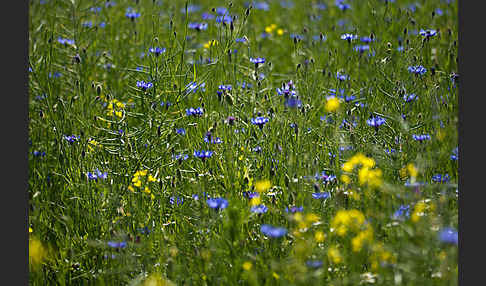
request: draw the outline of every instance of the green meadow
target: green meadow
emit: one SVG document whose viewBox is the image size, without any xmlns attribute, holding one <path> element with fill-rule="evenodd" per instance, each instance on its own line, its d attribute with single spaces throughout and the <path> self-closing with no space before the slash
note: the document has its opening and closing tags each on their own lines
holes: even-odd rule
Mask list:
<svg viewBox="0 0 486 286">
<path fill-rule="evenodd" d="M 29 2 L 29 73 L 29 122 L 28 179 L 29 285 L 458 285 L 458 274 L 458 34 L 458 1 L 436 0 L 321 0 L 210 1 L 128 0 L 34 0 Z"/>
</svg>

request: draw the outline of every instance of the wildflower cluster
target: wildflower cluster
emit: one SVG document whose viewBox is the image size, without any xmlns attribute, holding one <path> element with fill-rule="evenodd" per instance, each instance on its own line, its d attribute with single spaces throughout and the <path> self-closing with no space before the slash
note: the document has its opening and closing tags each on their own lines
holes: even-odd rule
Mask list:
<svg viewBox="0 0 486 286">
<path fill-rule="evenodd" d="M 125 103 L 123 103 L 119 101 L 116 99 L 112 99 L 108 102 L 107 106 L 107 110 L 106 115 L 108 116 L 112 116 L 120 118 L 122 118 L 125 111 Z"/>
<path fill-rule="evenodd" d="M 361 153 L 358 153 L 355 155 L 342 165 L 341 169 L 346 173 L 351 173 L 358 165 L 358 180 L 359 184 L 363 186 L 366 185 L 372 188 L 380 187 L 382 184 L 382 172 L 379 168 L 373 169 L 375 166 L 375 161 L 371 158 L 367 157 Z M 344 174 L 340 177 L 342 181 L 348 184 L 351 180 L 348 174 Z"/>
<path fill-rule="evenodd" d="M 135 192 L 137 190 L 145 193 L 150 195 L 153 200 L 154 196 L 152 192 L 150 187 L 152 182 L 157 182 L 157 179 L 153 176 L 145 169 L 146 170 L 140 170 L 136 172 L 135 173 L 132 178 L 131 183 L 132 183 L 128 188 L 131 192 Z"/>
</svg>

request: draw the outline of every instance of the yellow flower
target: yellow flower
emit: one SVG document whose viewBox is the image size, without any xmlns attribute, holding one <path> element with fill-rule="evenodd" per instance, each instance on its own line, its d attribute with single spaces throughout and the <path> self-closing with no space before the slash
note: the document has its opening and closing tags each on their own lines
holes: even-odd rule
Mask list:
<svg viewBox="0 0 486 286">
<path fill-rule="evenodd" d="M 353 238 L 351 242 L 352 244 L 352 249 L 354 252 L 358 252 L 361 251 L 362 248 L 364 243 L 369 242 L 371 242 L 373 238 L 373 230 L 370 225 L 366 230 L 360 232 L 357 236 Z"/>
<path fill-rule="evenodd" d="M 143 191 L 144 192 L 148 194 L 152 193 L 151 192 L 150 190 L 146 185 Z"/>
<path fill-rule="evenodd" d="M 134 184 L 135 187 L 141 187 L 141 181 L 139 180 L 137 180 Z"/>
<path fill-rule="evenodd" d="M 414 207 L 413 214 L 412 212 L 411 218 L 412 222 L 418 222 L 423 215 L 424 217 L 426 211 L 428 207 L 427 203 L 423 201 L 419 201 Z"/>
<path fill-rule="evenodd" d="M 280 36 L 284 34 L 284 30 L 279 28 L 277 31 L 277 34 Z"/>
<path fill-rule="evenodd" d="M 324 233 L 325 232 L 320 231 L 316 231 L 315 235 L 314 236 L 315 240 L 318 242 L 322 242 L 324 241 L 326 237 Z"/>
<path fill-rule="evenodd" d="M 157 180 L 151 175 L 149 175 L 148 180 L 148 182 L 154 182 Z"/>
<path fill-rule="evenodd" d="M 351 182 L 351 178 L 347 175 L 343 175 L 345 174 L 341 175 L 341 181 L 345 183 L 345 184 L 349 184 Z"/>
<path fill-rule="evenodd" d="M 273 272 L 272 275 L 274 278 L 278 280 L 280 277 L 277 273 Z"/>
<path fill-rule="evenodd" d="M 410 162 L 407 166 L 408 173 L 409 173 L 411 177 L 417 177 L 418 173 L 418 171 L 416 167 L 411 163 Z"/>
<path fill-rule="evenodd" d="M 300 222 L 304 219 L 303 218 L 302 214 L 297 212 L 298 213 L 295 213 L 293 217 L 295 221 Z"/>
<path fill-rule="evenodd" d="M 255 183 L 255 188 L 257 192 L 264 192 L 271 188 L 271 184 L 269 180 L 260 180 Z"/>
<path fill-rule="evenodd" d="M 319 221 L 319 216 L 315 215 L 317 214 L 310 213 L 305 216 L 305 221 L 309 223 L 313 223 Z"/>
<path fill-rule="evenodd" d="M 175 286 L 176 284 L 169 280 L 163 277 L 159 274 L 156 274 L 154 273 L 147 278 L 142 285 L 143 286 Z"/>
<path fill-rule="evenodd" d="M 337 264 L 341 263 L 343 259 L 342 258 L 340 251 L 334 246 L 333 246 L 329 248 L 327 252 L 328 258 L 331 261 L 336 264 Z"/>
<path fill-rule="evenodd" d="M 371 170 L 366 166 L 365 166 L 360 169 L 358 173 L 359 183 L 362 185 L 368 185 L 371 187 L 377 187 L 381 186 L 382 182 L 382 171 L 379 169 Z"/>
<path fill-rule="evenodd" d="M 325 108 L 326 112 L 332 112 L 336 111 L 339 107 L 340 106 L 340 102 L 338 98 L 336 97 L 331 97 L 326 100 Z"/>
<path fill-rule="evenodd" d="M 129 187 L 128 185 L 128 190 L 131 190 L 129 191 L 134 192 L 135 191 L 133 187 L 130 185 Z"/>
<path fill-rule="evenodd" d="M 252 263 L 248 261 L 244 262 L 242 266 L 244 270 L 249 271 L 252 267 Z"/>
<path fill-rule="evenodd" d="M 29 233 L 32 233 L 33 231 L 33 230 L 30 226 L 29 228 Z"/>
<path fill-rule="evenodd" d="M 29 264 L 33 266 L 37 266 L 39 264 L 45 259 L 47 255 L 47 251 L 46 250 L 40 241 L 36 238 L 31 238 L 33 239 L 29 239 Z"/>
<path fill-rule="evenodd" d="M 204 44 L 204 48 L 206 49 L 210 49 L 209 48 L 219 44 L 220 43 L 216 40 L 212 40 L 208 41 L 208 42 Z"/>
<path fill-rule="evenodd" d="M 354 210 L 339 210 L 336 214 L 331 221 L 331 228 L 335 229 L 338 236 L 343 236 L 347 233 L 349 229 L 356 231 L 364 224 L 365 218 L 363 214 L 360 211 L 352 209 Z"/>
<path fill-rule="evenodd" d="M 260 197 L 253 197 L 250 201 L 250 205 L 253 206 L 259 205 L 261 202 L 261 201 Z"/>
<path fill-rule="evenodd" d="M 93 151 L 95 149 L 92 146 L 96 147 L 100 145 L 99 143 L 94 140 L 89 140 L 88 143 L 87 148 L 88 146 L 89 151 Z"/>
</svg>

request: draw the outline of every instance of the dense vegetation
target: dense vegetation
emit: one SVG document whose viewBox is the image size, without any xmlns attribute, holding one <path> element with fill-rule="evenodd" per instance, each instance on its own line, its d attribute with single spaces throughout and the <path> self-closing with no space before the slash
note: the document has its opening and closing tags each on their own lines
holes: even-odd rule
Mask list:
<svg viewBox="0 0 486 286">
<path fill-rule="evenodd" d="M 29 282 L 36 285 L 457 285 L 458 271 L 458 162 L 457 2 L 453 1 L 357 0 L 320 1 L 140 1 L 36 0 L 29 4 Z"/>
</svg>

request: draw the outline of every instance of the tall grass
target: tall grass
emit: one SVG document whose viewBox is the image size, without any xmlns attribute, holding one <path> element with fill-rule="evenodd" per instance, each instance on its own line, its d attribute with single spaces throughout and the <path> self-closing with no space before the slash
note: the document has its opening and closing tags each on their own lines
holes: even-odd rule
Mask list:
<svg viewBox="0 0 486 286">
<path fill-rule="evenodd" d="M 453 1 L 272 1 L 248 3 L 241 1 L 64 1 L 30 1 L 29 14 L 29 282 L 34 285 L 356 285 L 363 283 L 382 285 L 457 285 L 458 164 L 453 150 L 458 146 L 457 125 L 457 3 Z M 280 238 L 261 230 L 262 224 L 286 229 Z M 229 204 L 217 210 L 208 204 L 207 198 L 224 198 Z M 366 121 L 377 116 L 386 120 L 382 126 L 372 128 Z M 421 65 L 427 69 L 423 76 L 409 72 L 408 67 Z M 269 209 L 264 213 L 253 213 L 250 207 L 262 204 Z M 292 103 L 276 89 L 296 92 Z M 207 22 L 207 29 L 196 30 L 189 27 L 194 22 Z M 194 151 L 214 151 L 209 158 L 197 158 Z M 188 115 L 186 109 L 202 107 L 203 115 Z M 252 123 L 257 116 L 269 119 L 262 127 Z M 342 40 L 344 33 L 357 34 L 357 40 Z M 421 30 L 434 29 L 436 35 L 422 36 Z M 413 136 L 429 134 L 429 140 L 417 141 Z M 136 84 L 141 81 L 153 83 L 145 90 Z M 253 64 L 250 58 L 266 58 L 263 64 Z M 332 97 L 339 98 L 337 110 L 331 108 Z M 158 55 L 149 49 L 157 47 L 166 49 Z M 413 94 L 418 97 L 408 103 L 403 97 Z M 358 45 L 368 45 L 370 50 L 356 51 Z M 141 14 L 132 20 L 127 16 L 128 12 Z M 230 90 L 222 90 L 219 85 L 232 85 Z M 343 166 L 357 163 L 352 171 Z M 339 9 L 343 3 L 351 5 L 349 9 Z M 248 197 L 256 191 L 258 199 Z"/>
</svg>

